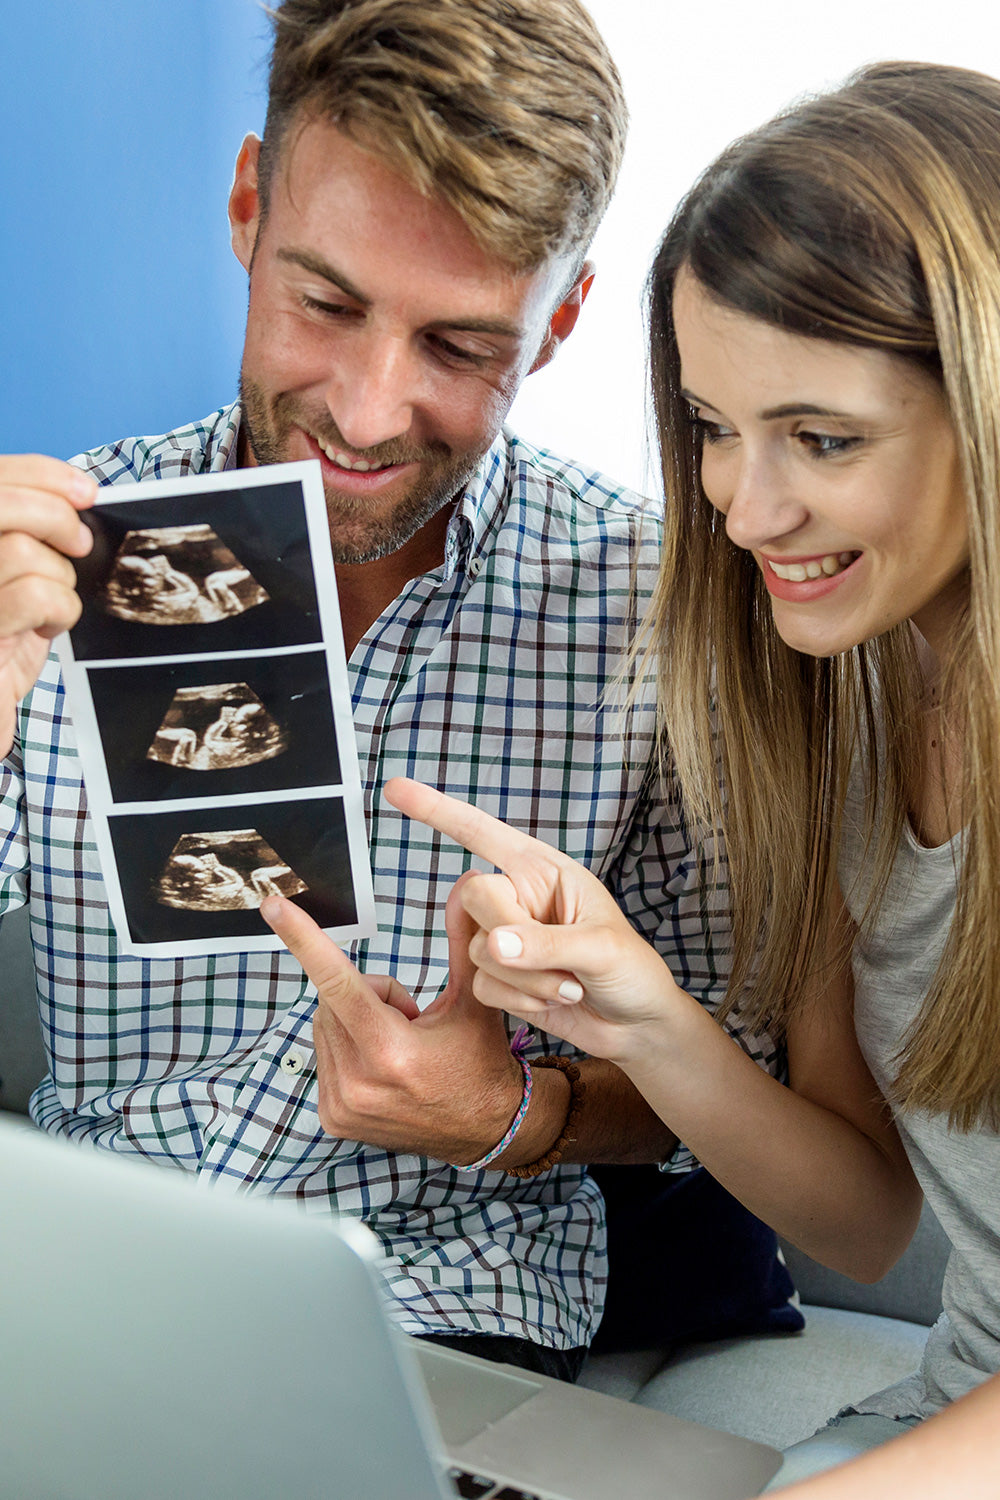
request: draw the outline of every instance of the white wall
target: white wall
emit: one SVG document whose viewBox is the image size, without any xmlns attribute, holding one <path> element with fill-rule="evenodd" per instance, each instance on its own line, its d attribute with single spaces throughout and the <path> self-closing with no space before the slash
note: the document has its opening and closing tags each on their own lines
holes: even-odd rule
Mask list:
<svg viewBox="0 0 1000 1500">
<path fill-rule="evenodd" d="M 838 82 L 867 60 L 902 58 L 956 64 L 1000 76 L 1000 19 L 993 0 L 937 0 L 689 0 L 587 0 L 621 70 L 632 118 L 629 142 L 618 191 L 593 248 L 599 273 L 577 329 L 549 368 L 529 377 L 510 416 L 515 431 L 556 451 L 590 463 L 625 482 L 648 490 L 654 483 L 644 444 L 645 360 L 641 306 L 643 282 L 655 245 L 674 207 L 703 167 L 733 138 L 760 123 L 797 96 Z"/>
</svg>

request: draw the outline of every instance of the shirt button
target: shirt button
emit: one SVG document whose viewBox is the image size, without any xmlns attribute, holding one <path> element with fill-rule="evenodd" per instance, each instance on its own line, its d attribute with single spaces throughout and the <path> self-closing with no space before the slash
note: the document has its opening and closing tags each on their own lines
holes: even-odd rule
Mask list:
<svg viewBox="0 0 1000 1500">
<path fill-rule="evenodd" d="M 468 575 L 472 578 L 478 577 L 483 565 L 481 557 L 475 557 L 470 560 L 468 567 Z"/>
<path fill-rule="evenodd" d="M 297 1075 L 301 1073 L 305 1065 L 305 1061 L 301 1053 L 294 1049 L 289 1049 L 280 1059 L 279 1066 L 284 1073 L 291 1075 Z"/>
</svg>

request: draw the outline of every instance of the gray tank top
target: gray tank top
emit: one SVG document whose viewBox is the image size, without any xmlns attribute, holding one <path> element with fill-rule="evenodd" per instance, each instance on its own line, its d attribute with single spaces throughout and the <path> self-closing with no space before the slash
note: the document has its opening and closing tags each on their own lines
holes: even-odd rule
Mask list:
<svg viewBox="0 0 1000 1500">
<path fill-rule="evenodd" d="M 890 1416 L 927 1416 L 972 1389 L 1000 1367 L 1000 1136 L 990 1131 L 959 1132 L 949 1128 L 946 1116 L 919 1111 L 896 1112 L 896 1124 L 913 1169 L 952 1246 L 943 1287 L 944 1312 L 930 1333 L 921 1369 L 915 1376 L 858 1404 L 858 1410 Z M 874 931 L 860 936 L 853 952 L 856 1028 L 863 1056 L 880 1087 L 886 1089 L 895 1072 L 894 1059 L 927 994 L 945 944 L 954 909 L 962 836 L 932 850 L 919 845 L 908 826 L 903 832 L 885 901 Z M 839 867 L 842 887 L 851 915 L 858 921 L 864 909 L 865 879 L 859 817 L 850 803 Z"/>
</svg>

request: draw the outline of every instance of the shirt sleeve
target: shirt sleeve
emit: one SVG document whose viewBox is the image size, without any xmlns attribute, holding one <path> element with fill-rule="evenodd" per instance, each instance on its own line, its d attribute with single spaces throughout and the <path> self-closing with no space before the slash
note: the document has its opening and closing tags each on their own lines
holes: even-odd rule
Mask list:
<svg viewBox="0 0 1000 1500">
<path fill-rule="evenodd" d="M 715 1015 L 727 991 L 732 955 L 731 929 L 726 862 L 721 858 L 716 865 L 713 846 L 693 839 L 678 797 L 652 774 L 634 819 L 628 844 L 606 884 L 633 926 L 661 955 L 679 986 Z M 726 1031 L 747 1055 L 775 1077 L 784 1077 L 784 1053 L 766 1030 L 752 1030 L 740 1019 L 738 1006 L 724 1022 Z M 663 1168 L 681 1173 L 699 1165 L 688 1150 L 680 1145 Z"/>
<path fill-rule="evenodd" d="M 24 792 L 22 758 L 20 746 L 16 740 L 11 752 L 0 764 L 0 917 L 5 911 L 26 904 L 28 892 L 29 849 L 24 813 Z"/>
</svg>

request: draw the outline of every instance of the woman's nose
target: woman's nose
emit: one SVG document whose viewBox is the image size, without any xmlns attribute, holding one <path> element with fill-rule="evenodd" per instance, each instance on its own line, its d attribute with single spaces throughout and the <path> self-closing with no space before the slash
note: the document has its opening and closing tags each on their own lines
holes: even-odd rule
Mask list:
<svg viewBox="0 0 1000 1500">
<path fill-rule="evenodd" d="M 807 517 L 808 509 L 789 482 L 781 464 L 761 456 L 747 453 L 746 449 L 727 466 L 730 472 L 705 476 L 703 480 L 708 497 L 724 516 L 727 535 L 734 544 L 748 550 L 758 550 L 766 544 L 796 531 Z"/>
</svg>

